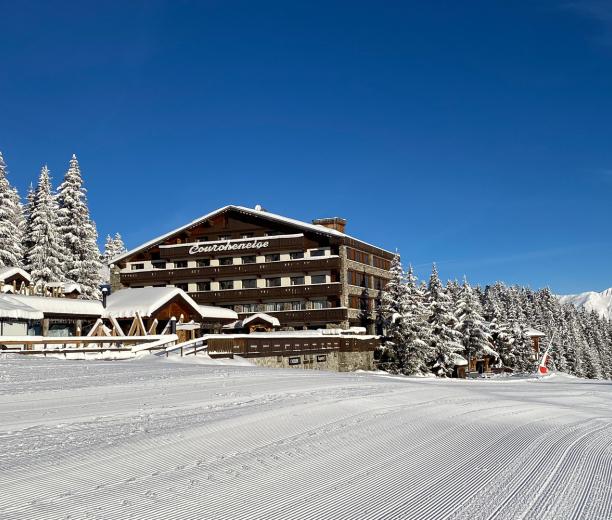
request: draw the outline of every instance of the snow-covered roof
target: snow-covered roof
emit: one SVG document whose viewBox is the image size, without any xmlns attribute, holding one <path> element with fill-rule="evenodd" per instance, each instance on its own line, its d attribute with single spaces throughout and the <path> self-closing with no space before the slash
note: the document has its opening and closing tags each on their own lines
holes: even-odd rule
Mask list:
<svg viewBox="0 0 612 520">
<path fill-rule="evenodd" d="M 546 334 L 533 328 L 528 328 L 525 330 L 525 334 L 529 337 L 544 337 L 547 335 Z"/>
<path fill-rule="evenodd" d="M 457 353 L 452 353 L 450 356 L 450 360 L 453 365 L 458 366 L 467 366 L 468 362 L 467 361 L 464 357 Z"/>
<path fill-rule="evenodd" d="M 234 310 L 226 308 L 214 306 L 203 305 L 199 305 L 201 313 L 203 319 L 212 319 L 233 320 L 237 320 L 238 316 Z"/>
<path fill-rule="evenodd" d="M 272 316 L 264 313 L 255 313 L 242 320 L 242 325 L 245 326 L 249 323 L 259 319 L 268 322 L 271 326 L 279 327 L 280 325 L 278 318 Z"/>
<path fill-rule="evenodd" d="M 47 315 L 63 315 L 86 316 L 101 317 L 103 310 L 101 302 L 97 300 L 87 300 L 66 298 L 18 295 L 9 295 L 15 300 Z M 8 294 L 1 297 L 9 296 Z"/>
<path fill-rule="evenodd" d="M 5 294 L 0 294 L 0 318 L 8 319 L 31 320 L 35 320 L 42 319 L 44 316 L 42 312 L 28 305 L 13 295 Z"/>
<path fill-rule="evenodd" d="M 6 280 L 9 278 L 18 274 L 25 278 L 29 282 L 31 282 L 30 274 L 25 271 L 25 270 L 18 267 L 0 267 L 0 280 Z"/>
<path fill-rule="evenodd" d="M 227 205 L 195 219 L 187 224 L 159 236 L 110 260 L 109 264 L 115 263 L 125 259 L 140 251 L 155 245 L 179 232 L 186 230 L 199 224 L 219 214 L 229 210 L 234 210 L 252 216 L 264 218 L 273 221 L 294 226 L 298 228 L 307 230 L 330 236 L 349 238 L 356 240 L 367 245 L 381 249 L 377 246 L 372 245 L 346 234 L 319 224 L 313 224 L 272 213 L 262 209 L 256 209 L 233 205 Z"/>
<path fill-rule="evenodd" d="M 104 317 L 125 318 L 133 318 L 137 313 L 142 317 L 149 317 L 164 305 L 177 296 L 183 299 L 197 314 L 201 315 L 201 310 L 199 305 L 186 293 L 182 289 L 174 287 L 146 287 L 144 288 L 128 288 L 117 291 L 108 296 L 106 302 L 106 307 L 103 312 Z"/>
<path fill-rule="evenodd" d="M 73 282 L 49 282 L 44 285 L 52 288 L 54 287 L 61 288 L 64 294 L 68 294 L 77 291 L 80 295 L 82 292 L 81 286 L 77 283 Z"/>
</svg>

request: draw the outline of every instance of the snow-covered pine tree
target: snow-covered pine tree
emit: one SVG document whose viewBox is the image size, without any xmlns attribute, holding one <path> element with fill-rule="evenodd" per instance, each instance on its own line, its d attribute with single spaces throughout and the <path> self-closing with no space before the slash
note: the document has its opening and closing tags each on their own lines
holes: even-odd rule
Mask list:
<svg viewBox="0 0 612 520">
<path fill-rule="evenodd" d="M 472 359 L 478 359 L 485 355 L 492 355 L 491 342 L 491 336 L 488 323 L 482 315 L 483 311 L 479 299 L 465 278 L 458 299 L 455 313 L 457 318 L 456 330 L 461 334 L 461 342 L 463 346 L 462 354 L 468 361 L 469 364 Z"/>
<path fill-rule="evenodd" d="M 404 352 L 403 373 L 410 375 L 428 372 L 427 362 L 430 357 L 430 329 L 427 320 L 427 309 L 425 303 L 425 297 L 424 293 L 418 285 L 412 266 L 410 265 L 405 277 L 406 281 L 406 301 L 404 313 L 404 326 L 405 342 L 406 346 Z"/>
<path fill-rule="evenodd" d="M 119 232 L 116 232 L 113 238 L 114 246 L 114 256 L 118 256 L 126 252 L 127 252 L 124 242 Z"/>
<path fill-rule="evenodd" d="M 404 318 L 406 313 L 407 297 L 407 290 L 404 272 L 399 255 L 395 255 L 391 263 L 390 272 L 391 277 L 389 281 L 386 285 L 382 297 L 382 314 L 384 322 L 386 334 L 385 346 L 388 350 L 393 370 L 401 371 L 406 349 L 406 325 Z"/>
<path fill-rule="evenodd" d="M 23 252 L 22 245 L 22 208 L 18 193 L 10 184 L 7 177 L 7 171 L 5 161 L 0 151 L 0 267 L 6 266 L 13 267 L 22 265 Z"/>
<path fill-rule="evenodd" d="M 59 218 L 59 224 L 64 241 L 66 252 L 66 258 L 64 266 L 66 278 L 79 284 L 84 298 L 100 298 L 99 285 L 101 281 L 100 273 L 101 269 L 100 252 L 97 243 L 97 233 L 95 223 L 91 220 L 87 203 L 86 190 L 83 186 L 83 182 L 77 158 L 73 153 L 70 164 L 63 181 L 58 188 Z"/>
<path fill-rule="evenodd" d="M 109 234 L 106 237 L 104 251 L 101 257 L 101 259 L 104 264 L 108 264 L 112 259 L 122 254 L 127 251 L 123 242 L 121 235 L 117 232 L 112 238 Z"/>
<path fill-rule="evenodd" d="M 514 363 L 513 369 L 520 372 L 531 372 L 536 368 L 536 363 L 533 358 L 533 348 L 531 338 L 526 333 L 527 328 L 523 323 L 516 322 L 512 329 L 514 349 L 513 347 Z"/>
<path fill-rule="evenodd" d="M 436 265 L 434 263 L 429 281 L 426 299 L 429 310 L 428 320 L 430 327 L 431 335 L 429 336 L 431 357 L 428 363 L 433 372 L 439 376 L 451 376 L 455 365 L 456 355 L 463 348 L 459 342 L 459 334 L 455 329 L 457 321 L 453 313 L 451 300 L 440 281 Z"/>
<path fill-rule="evenodd" d="M 31 244 L 26 254 L 26 265 L 31 275 L 34 285 L 44 285 L 49 282 L 61 281 L 65 280 L 62 267 L 65 261 L 65 255 L 63 243 L 58 225 L 57 203 L 51 189 L 51 181 L 49 171 L 46 165 L 42 168 L 35 194 L 29 210 L 27 229 L 26 243 Z"/>
</svg>

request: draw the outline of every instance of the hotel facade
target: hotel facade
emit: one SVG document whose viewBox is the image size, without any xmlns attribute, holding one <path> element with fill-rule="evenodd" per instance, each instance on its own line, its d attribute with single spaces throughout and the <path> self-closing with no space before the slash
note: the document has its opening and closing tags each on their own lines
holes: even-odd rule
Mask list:
<svg viewBox="0 0 612 520">
<path fill-rule="evenodd" d="M 152 240 L 114 259 L 111 265 L 111 289 L 172 286 L 181 288 L 201 305 L 213 305 L 233 309 L 243 319 L 254 313 L 262 312 L 278 318 L 282 327 L 300 329 L 312 328 L 365 326 L 370 333 L 380 332 L 379 304 L 382 291 L 390 277 L 389 270 L 394 254 L 345 234 L 346 220 L 339 218 L 318 219 L 308 223 L 271 213 L 258 206 L 254 209 L 238 206 L 226 206 L 201 217 L 181 227 Z"/>
</svg>

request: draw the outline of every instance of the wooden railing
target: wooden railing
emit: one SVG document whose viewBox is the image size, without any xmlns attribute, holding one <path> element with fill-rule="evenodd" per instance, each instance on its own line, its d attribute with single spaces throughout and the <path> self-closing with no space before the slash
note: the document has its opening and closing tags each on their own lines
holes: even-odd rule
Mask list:
<svg viewBox="0 0 612 520">
<path fill-rule="evenodd" d="M 8 350 L 22 354 L 38 354 L 76 352 L 128 351 L 135 352 L 146 350 L 165 349 L 169 344 L 178 341 L 178 336 L 173 334 L 165 335 L 129 336 L 64 336 L 60 337 L 40 336 L 0 336 L 0 352 Z"/>
<path fill-rule="evenodd" d="M 214 304 L 218 302 L 224 302 L 233 301 L 237 302 L 244 301 L 250 301 L 252 302 L 263 299 L 280 298 L 284 299 L 289 298 L 307 298 L 319 296 L 338 296 L 341 292 L 341 283 L 330 283 L 328 284 L 319 284 L 276 287 L 247 289 L 238 289 L 215 291 L 189 292 L 189 294 L 197 303 L 204 304 Z"/>
<path fill-rule="evenodd" d="M 121 273 L 121 282 L 126 285 L 137 283 L 170 283 L 176 281 L 185 281 L 208 280 L 223 277 L 259 276 L 276 274 L 281 275 L 288 273 L 332 270 L 340 268 L 340 257 L 335 257 L 307 259 L 247 264 L 211 266 L 194 268 L 140 270 Z"/>
</svg>

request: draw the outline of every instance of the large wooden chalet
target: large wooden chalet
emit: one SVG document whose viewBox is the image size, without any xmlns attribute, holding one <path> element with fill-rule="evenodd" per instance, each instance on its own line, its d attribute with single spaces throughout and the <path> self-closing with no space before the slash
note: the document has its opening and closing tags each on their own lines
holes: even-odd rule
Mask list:
<svg viewBox="0 0 612 520">
<path fill-rule="evenodd" d="M 306 328 L 366 326 L 371 333 L 377 332 L 376 304 L 387 281 L 393 253 L 344 234 L 346 221 L 340 218 L 321 219 L 308 223 L 274 214 L 259 207 L 254 209 L 233 205 L 218 209 L 168 233 L 154 239 L 114 259 L 111 265 L 111 278 L 113 293 L 125 287 L 137 288 L 174 286 L 185 290 L 197 303 L 229 308 L 238 313 L 240 319 L 262 312 L 277 318 L 282 327 Z"/>
</svg>

